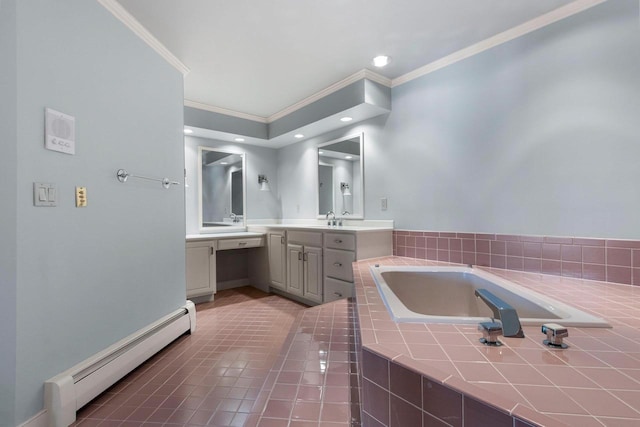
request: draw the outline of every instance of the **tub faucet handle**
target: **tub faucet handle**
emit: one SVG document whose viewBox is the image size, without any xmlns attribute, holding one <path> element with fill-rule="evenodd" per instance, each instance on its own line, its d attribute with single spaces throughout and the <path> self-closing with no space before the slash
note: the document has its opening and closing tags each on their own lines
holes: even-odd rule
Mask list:
<svg viewBox="0 0 640 427">
<path fill-rule="evenodd" d="M 495 321 L 489 322 L 482 322 L 478 324 L 478 330 L 482 332 L 483 337 L 479 339 L 481 343 L 490 346 L 500 346 L 503 344 L 498 340 L 498 336 L 503 335 L 502 323 Z"/>
<path fill-rule="evenodd" d="M 563 339 L 569 336 L 567 328 L 561 325 L 554 323 L 548 323 L 541 326 L 541 332 L 547 336 L 547 339 L 543 340 L 543 344 L 553 348 L 560 348 L 564 349 L 569 348 L 567 344 L 563 343 Z"/>
</svg>

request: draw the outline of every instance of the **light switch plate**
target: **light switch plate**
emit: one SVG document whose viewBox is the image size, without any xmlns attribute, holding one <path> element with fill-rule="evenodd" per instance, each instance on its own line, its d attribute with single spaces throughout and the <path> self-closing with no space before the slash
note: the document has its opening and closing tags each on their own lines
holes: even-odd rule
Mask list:
<svg viewBox="0 0 640 427">
<path fill-rule="evenodd" d="M 55 183 L 51 183 L 33 182 L 33 194 L 34 206 L 41 207 L 53 207 L 57 206 L 57 189 Z"/>
<path fill-rule="evenodd" d="M 381 205 L 381 209 L 382 211 L 386 211 L 388 207 L 388 201 L 386 197 L 380 199 Z"/>
</svg>

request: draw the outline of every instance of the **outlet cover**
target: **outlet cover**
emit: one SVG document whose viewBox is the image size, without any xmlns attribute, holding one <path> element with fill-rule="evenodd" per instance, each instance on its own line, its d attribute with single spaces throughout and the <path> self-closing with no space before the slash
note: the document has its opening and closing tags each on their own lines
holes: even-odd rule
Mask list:
<svg viewBox="0 0 640 427">
<path fill-rule="evenodd" d="M 86 207 L 87 205 L 87 192 L 86 187 L 76 187 L 75 193 L 76 199 L 76 207 Z"/>
</svg>

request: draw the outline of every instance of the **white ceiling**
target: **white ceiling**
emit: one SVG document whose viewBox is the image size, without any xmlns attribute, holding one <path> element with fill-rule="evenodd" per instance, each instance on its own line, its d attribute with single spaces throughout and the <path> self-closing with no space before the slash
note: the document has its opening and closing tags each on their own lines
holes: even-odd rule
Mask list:
<svg viewBox="0 0 640 427">
<path fill-rule="evenodd" d="M 192 71 L 185 76 L 185 99 L 200 103 L 266 118 L 365 68 L 392 79 L 572 2 L 567 0 L 232 0 L 119 0 L 120 4 Z M 392 63 L 383 70 L 371 66 L 372 57 L 385 53 L 393 58 Z"/>
</svg>

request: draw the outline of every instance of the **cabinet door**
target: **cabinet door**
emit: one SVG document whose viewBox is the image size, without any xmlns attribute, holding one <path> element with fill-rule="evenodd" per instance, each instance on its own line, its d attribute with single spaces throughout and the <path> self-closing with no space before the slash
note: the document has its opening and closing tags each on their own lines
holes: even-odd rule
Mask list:
<svg viewBox="0 0 640 427">
<path fill-rule="evenodd" d="M 303 258 L 303 245 L 287 244 L 287 251 L 288 271 L 287 280 L 287 292 L 301 296 L 303 295 L 303 284 L 304 278 L 303 269 L 304 265 Z"/>
<path fill-rule="evenodd" d="M 271 285 L 281 289 L 286 289 L 286 250 L 284 233 L 268 233 L 268 244 L 269 266 Z"/>
<path fill-rule="evenodd" d="M 213 249 L 209 242 L 204 243 L 191 243 L 186 245 L 186 292 L 188 297 L 200 296 L 215 293 L 216 270 L 215 259 L 215 255 L 212 255 Z"/>
<path fill-rule="evenodd" d="M 323 300 L 323 294 L 322 259 L 322 249 L 320 248 L 306 246 L 304 249 L 304 253 L 303 257 L 304 261 L 304 297 L 310 300 L 321 303 Z"/>
</svg>

